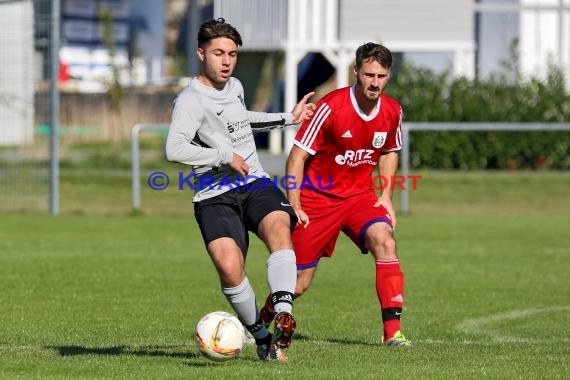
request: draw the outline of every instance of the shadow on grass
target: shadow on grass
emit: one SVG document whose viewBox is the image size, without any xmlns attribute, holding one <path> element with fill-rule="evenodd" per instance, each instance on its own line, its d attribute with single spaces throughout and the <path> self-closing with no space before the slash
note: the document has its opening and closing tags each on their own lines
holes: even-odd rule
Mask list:
<svg viewBox="0 0 570 380">
<path fill-rule="evenodd" d="M 176 350 L 181 346 L 139 346 L 135 347 L 127 345 L 119 345 L 104 347 L 90 347 L 75 345 L 66 345 L 62 346 L 46 346 L 45 348 L 56 351 L 60 356 L 65 357 L 88 355 L 109 356 L 130 356 L 153 357 L 161 357 L 183 359 L 190 359 L 183 364 L 192 367 L 206 367 L 219 365 L 220 363 L 208 361 L 203 362 L 204 357 L 199 354 L 182 350 Z M 301 334 L 295 334 L 295 341 L 318 342 L 325 342 L 335 344 L 370 346 L 375 346 L 379 343 L 344 339 L 326 338 L 316 338 Z M 238 357 L 237 360 L 252 361 L 258 361 L 257 357 L 253 358 Z"/>
<path fill-rule="evenodd" d="M 73 345 L 68 346 L 47 346 L 46 348 L 54 350 L 58 352 L 60 356 L 68 357 L 67 356 L 91 355 L 112 356 L 118 356 L 122 355 L 131 356 L 147 356 L 151 357 L 155 356 L 177 358 L 191 359 L 201 357 L 195 353 L 184 351 L 186 352 L 172 350 L 172 347 L 164 346 L 151 346 L 133 347 L 125 345 L 112 346 L 108 347 L 88 347 Z"/>
<path fill-rule="evenodd" d="M 220 362 L 208 361 L 204 361 L 204 356 L 195 353 L 184 351 L 185 352 L 173 350 L 175 346 L 144 346 L 135 348 L 127 345 L 121 345 L 106 347 L 88 347 L 73 345 L 67 346 L 46 346 L 45 348 L 57 351 L 60 356 L 64 357 L 88 355 L 111 356 L 131 356 L 154 357 L 162 357 L 182 359 L 190 359 L 183 364 L 190 367 L 206 367 L 217 366 L 221 364 Z"/>
</svg>

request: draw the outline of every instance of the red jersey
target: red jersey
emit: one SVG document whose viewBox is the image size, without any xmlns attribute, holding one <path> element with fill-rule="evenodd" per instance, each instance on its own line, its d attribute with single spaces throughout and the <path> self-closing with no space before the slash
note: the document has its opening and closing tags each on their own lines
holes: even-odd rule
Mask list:
<svg viewBox="0 0 570 380">
<path fill-rule="evenodd" d="M 370 115 L 363 114 L 358 105 L 354 94 L 355 86 L 343 88 L 330 92 L 317 103 L 317 109 L 313 117 L 302 124 L 296 136 L 294 144 L 311 154 L 305 164 L 302 192 L 306 196 L 314 192 L 336 198 L 345 199 L 374 189 L 372 175 L 381 153 L 401 150 L 401 133 L 402 111 L 399 103 L 392 98 L 383 94 L 379 97 L 378 104 Z"/>
</svg>

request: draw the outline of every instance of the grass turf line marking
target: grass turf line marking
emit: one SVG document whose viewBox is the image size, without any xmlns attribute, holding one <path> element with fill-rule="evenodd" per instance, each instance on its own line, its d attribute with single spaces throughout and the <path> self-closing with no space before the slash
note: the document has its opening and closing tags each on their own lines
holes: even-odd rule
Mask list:
<svg viewBox="0 0 570 380">
<path fill-rule="evenodd" d="M 467 319 L 454 327 L 460 332 L 491 337 L 495 343 L 534 343 L 557 342 L 569 342 L 570 338 L 556 337 L 548 340 L 540 339 L 513 337 L 498 334 L 495 329 L 485 328 L 484 325 L 496 322 L 503 321 L 520 319 L 537 314 L 546 314 L 554 312 L 566 312 L 570 311 L 570 306 L 564 306 L 560 307 L 554 307 L 539 309 L 529 309 L 515 310 L 475 319 Z"/>
</svg>

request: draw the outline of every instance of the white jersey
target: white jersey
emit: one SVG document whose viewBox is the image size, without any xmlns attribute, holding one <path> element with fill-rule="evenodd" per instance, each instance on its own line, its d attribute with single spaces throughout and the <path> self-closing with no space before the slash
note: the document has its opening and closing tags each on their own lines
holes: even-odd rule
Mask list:
<svg viewBox="0 0 570 380">
<path fill-rule="evenodd" d="M 166 141 L 166 159 L 190 165 L 194 173 L 192 180 L 195 190 L 193 201 L 196 202 L 213 197 L 262 177 L 270 177 L 261 166 L 257 153 L 252 130 L 265 130 L 293 124 L 291 113 L 264 113 L 248 111 L 245 106 L 243 86 L 239 80 L 231 77 L 222 90 L 206 86 L 194 78 L 175 100 L 174 109 Z M 249 166 L 249 174 L 244 180 L 230 165 L 234 153 L 241 155 Z M 186 177 L 192 173 L 184 173 Z"/>
</svg>

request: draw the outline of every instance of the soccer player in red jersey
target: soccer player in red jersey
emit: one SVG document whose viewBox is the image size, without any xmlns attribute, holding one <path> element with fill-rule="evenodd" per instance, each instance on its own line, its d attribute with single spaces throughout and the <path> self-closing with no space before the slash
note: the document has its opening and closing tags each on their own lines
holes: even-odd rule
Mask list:
<svg viewBox="0 0 570 380">
<path fill-rule="evenodd" d="M 383 323 L 383 343 L 389 346 L 412 347 L 410 343 L 400 331 L 400 318 L 403 307 L 404 275 L 400 267 L 393 230 L 397 224 L 392 199 L 392 193 L 398 162 L 398 151 L 401 147 L 401 133 L 402 111 L 398 102 L 383 93 L 389 80 L 392 61 L 391 52 L 384 46 L 373 43 L 367 43 L 357 48 L 354 72 L 357 81 L 355 85 L 330 92 L 317 103 L 317 110 L 311 118 L 303 123 L 298 132 L 287 162 L 286 174 L 291 181 L 287 193 L 289 201 L 298 217 L 298 224 L 293 233 L 293 241 L 296 253 L 297 273 L 296 297 L 302 295 L 310 286 L 321 258 L 332 256 L 339 233 L 343 231 L 364 253 L 371 252 L 375 259 L 376 273 L 376 289 L 381 308 Z M 380 197 L 376 195 L 372 175 L 377 164 L 380 177 L 387 180 Z M 270 297 L 262 310 L 262 316 L 266 317 L 272 314 Z"/>
</svg>

